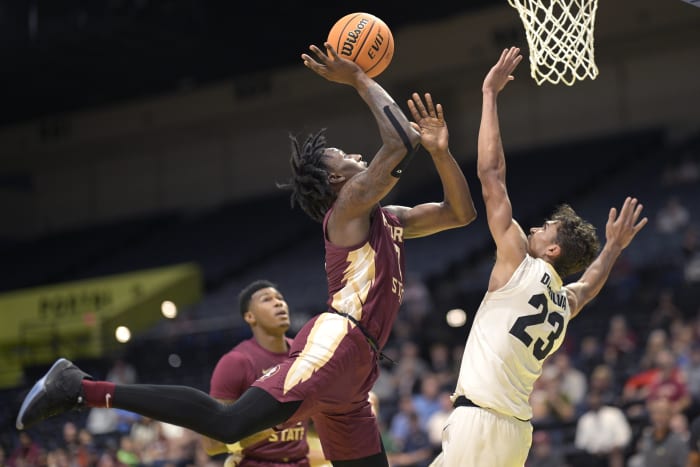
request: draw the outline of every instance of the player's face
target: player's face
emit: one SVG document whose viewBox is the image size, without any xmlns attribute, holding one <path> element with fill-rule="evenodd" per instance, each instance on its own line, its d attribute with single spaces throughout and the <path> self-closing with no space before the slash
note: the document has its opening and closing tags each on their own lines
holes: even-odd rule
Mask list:
<svg viewBox="0 0 700 467">
<path fill-rule="evenodd" d="M 535 258 L 541 258 L 545 257 L 550 247 L 556 244 L 558 223 L 557 221 L 546 221 L 542 226 L 536 227 L 532 227 L 528 236 L 528 253 Z"/>
<path fill-rule="evenodd" d="M 337 148 L 327 148 L 324 152 L 324 162 L 328 171 L 328 172 L 343 175 L 347 179 L 360 172 L 366 170 L 368 163 L 362 160 L 362 156 L 359 154 L 348 154 Z"/>
<path fill-rule="evenodd" d="M 248 310 L 252 315 L 254 319 L 250 326 L 258 326 L 271 333 L 284 332 L 290 327 L 290 319 L 288 306 L 282 294 L 276 289 L 272 287 L 268 287 L 259 290 L 252 294 Z"/>
</svg>

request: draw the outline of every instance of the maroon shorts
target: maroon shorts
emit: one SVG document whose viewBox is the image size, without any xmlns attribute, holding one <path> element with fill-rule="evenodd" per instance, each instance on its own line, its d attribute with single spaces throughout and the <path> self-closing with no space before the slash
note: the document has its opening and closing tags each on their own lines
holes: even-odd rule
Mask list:
<svg viewBox="0 0 700 467">
<path fill-rule="evenodd" d="M 321 313 L 309 321 L 298 333 L 290 350 L 290 358 L 277 368 L 254 382 L 252 386 L 261 388 L 281 402 L 302 401 L 301 405 L 289 421 L 313 420 L 326 458 L 332 461 L 358 459 L 381 452 L 380 435 L 376 419 L 372 414 L 367 396 L 378 376 L 377 357 L 361 330 L 346 318 L 334 313 Z"/>
</svg>

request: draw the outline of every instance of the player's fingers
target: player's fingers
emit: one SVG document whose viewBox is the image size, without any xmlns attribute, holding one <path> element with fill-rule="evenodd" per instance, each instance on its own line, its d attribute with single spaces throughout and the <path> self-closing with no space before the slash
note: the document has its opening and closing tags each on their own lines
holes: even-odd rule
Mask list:
<svg viewBox="0 0 700 467">
<path fill-rule="evenodd" d="M 648 218 L 647 217 L 643 217 L 634 227 L 634 229 L 635 233 L 640 231 L 648 222 Z"/>
<path fill-rule="evenodd" d="M 640 203 L 634 203 L 637 205 L 632 207 L 634 207 L 634 209 L 631 218 L 631 224 L 635 224 L 640 217 L 643 209 L 643 205 Z M 637 201 L 636 199 L 635 202 Z"/>
<path fill-rule="evenodd" d="M 636 221 L 638 215 L 637 211 L 639 207 L 640 208 L 641 204 L 639 202 L 637 198 L 631 198 L 628 207 L 628 217 L 631 225 L 632 224 Z"/>
<path fill-rule="evenodd" d="M 336 50 L 335 49 L 329 42 L 325 42 L 324 45 L 326 49 L 329 53 L 329 55 L 333 57 L 334 59 L 338 59 L 339 57 Z"/>
<path fill-rule="evenodd" d="M 507 47 L 506 49 L 504 49 L 499 59 L 498 64 L 500 64 L 504 63 L 508 54 L 509 50 Z"/>
<path fill-rule="evenodd" d="M 311 45 L 309 48 L 316 56 L 318 60 L 316 61 L 318 61 L 325 64 L 328 60 L 328 56 L 315 45 Z"/>
<path fill-rule="evenodd" d="M 430 116 L 436 116 L 434 104 L 430 93 L 425 93 L 425 96 L 424 94 L 427 109 Z"/>
<path fill-rule="evenodd" d="M 519 55 L 515 57 L 512 62 L 510 71 L 512 72 L 519 64 L 522 60 L 522 55 Z"/>
<path fill-rule="evenodd" d="M 439 102 L 436 106 L 437 118 L 440 120 L 444 120 L 444 114 L 442 105 Z"/>
<path fill-rule="evenodd" d="M 410 99 L 406 101 L 410 112 L 414 120 L 419 120 L 421 117 L 419 113 L 413 100 L 411 99 Z"/>
<path fill-rule="evenodd" d="M 609 212 L 608 222 L 612 224 L 615 220 L 617 216 L 617 209 L 614 207 L 612 207 Z"/>
<path fill-rule="evenodd" d="M 305 54 L 302 55 L 303 64 L 308 68 L 314 71 L 318 72 L 321 66 L 314 59 L 309 56 Z"/>
<path fill-rule="evenodd" d="M 426 109 L 418 93 L 413 93 L 413 100 L 417 109 L 422 117 L 428 116 L 427 115 Z"/>
</svg>

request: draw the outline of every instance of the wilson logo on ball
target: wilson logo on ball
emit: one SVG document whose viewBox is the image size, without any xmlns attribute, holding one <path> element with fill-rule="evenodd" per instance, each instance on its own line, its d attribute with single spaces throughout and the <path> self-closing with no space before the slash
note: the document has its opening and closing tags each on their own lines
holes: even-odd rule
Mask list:
<svg viewBox="0 0 700 467">
<path fill-rule="evenodd" d="M 361 12 L 348 14 L 336 22 L 329 33 L 327 41 L 335 48 L 339 55 L 355 62 L 371 77 L 376 77 L 387 68 L 393 56 L 394 48 L 393 36 L 387 25 L 379 18 L 370 14 Z"/>
</svg>

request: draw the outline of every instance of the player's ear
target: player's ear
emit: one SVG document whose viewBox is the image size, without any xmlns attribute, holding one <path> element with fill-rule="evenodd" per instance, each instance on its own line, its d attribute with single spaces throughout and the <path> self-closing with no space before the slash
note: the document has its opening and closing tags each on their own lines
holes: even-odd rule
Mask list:
<svg viewBox="0 0 700 467">
<path fill-rule="evenodd" d="M 546 252 L 547 256 L 553 259 L 555 259 L 559 257 L 561 253 L 561 248 L 558 244 L 554 243 L 547 247 Z"/>
<path fill-rule="evenodd" d="M 342 183 L 346 180 L 346 176 L 336 173 L 329 173 L 328 178 L 329 183 L 332 185 Z"/>
<path fill-rule="evenodd" d="M 247 324 L 252 326 L 256 321 L 254 314 L 250 311 L 246 311 L 243 316 L 244 320 Z"/>
</svg>

